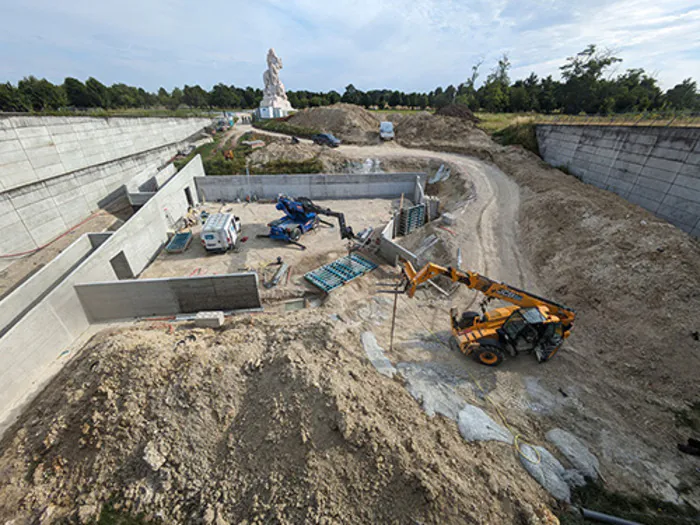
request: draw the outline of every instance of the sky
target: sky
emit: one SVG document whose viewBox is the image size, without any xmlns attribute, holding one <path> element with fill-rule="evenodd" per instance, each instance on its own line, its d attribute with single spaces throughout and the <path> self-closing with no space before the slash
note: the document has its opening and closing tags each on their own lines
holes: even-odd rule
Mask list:
<svg viewBox="0 0 700 525">
<path fill-rule="evenodd" d="M 504 52 L 512 62 L 511 79 L 525 78 L 532 71 L 541 76 L 559 76 L 559 65 L 591 43 L 610 48 L 624 61 L 617 65 L 616 74 L 631 68 L 643 68 L 658 79 L 664 90 L 691 76 L 700 81 L 700 0 L 227 0 L 121 0 L 117 2 L 90 0 L 0 0 L 0 81 L 13 83 L 30 74 L 60 84 L 67 75 L 84 80 L 91 76 L 108 85 L 121 82 L 151 90 L 198 84 L 207 89 L 217 83 L 261 87 L 267 49 L 272 46 L 285 64 L 280 76 L 288 89 L 318 91 L 334 89 L 341 93 L 349 82 L 363 90 L 387 88 L 405 91 L 430 91 L 439 85 L 458 84 L 469 78 L 472 65 L 482 60 L 480 82 L 484 79 Z"/>
</svg>

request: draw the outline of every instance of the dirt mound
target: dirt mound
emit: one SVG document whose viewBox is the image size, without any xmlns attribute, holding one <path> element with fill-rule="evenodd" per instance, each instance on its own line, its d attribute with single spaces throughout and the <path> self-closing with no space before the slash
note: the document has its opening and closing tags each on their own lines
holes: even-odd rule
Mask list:
<svg viewBox="0 0 700 525">
<path fill-rule="evenodd" d="M 287 142 L 278 141 L 270 144 L 263 148 L 255 150 L 249 157 L 252 166 L 262 166 L 271 162 L 282 161 L 303 162 L 318 159 L 323 167 L 323 171 L 331 173 L 342 170 L 346 163 L 346 159 L 336 151 L 324 147 L 306 143 L 302 143 L 294 145 Z"/>
<path fill-rule="evenodd" d="M 426 112 L 409 114 L 391 114 L 387 117 L 395 124 L 396 141 L 402 146 L 446 151 L 475 152 L 493 147 L 493 143 L 486 133 L 474 127 L 474 123 L 469 120 L 430 114 Z"/>
<path fill-rule="evenodd" d="M 379 130 L 379 120 L 369 112 L 361 107 L 349 104 L 340 103 L 329 106 L 306 109 L 296 113 L 289 118 L 288 122 L 296 126 L 319 129 L 324 132 L 330 132 L 346 143 L 357 144 L 369 144 L 378 142 Z"/>
<path fill-rule="evenodd" d="M 481 120 L 477 118 L 469 108 L 468 106 L 461 104 L 449 104 L 438 109 L 435 113 L 436 115 L 460 118 L 471 121 L 473 123 L 477 123 Z"/>
<path fill-rule="evenodd" d="M 32 522 L 68 519 L 86 522 L 98 515 L 106 501 L 124 513 L 169 523 L 390 523 L 540 523 L 548 497 L 520 467 L 507 445 L 463 443 L 454 424 L 440 418 L 429 419 L 400 383 L 377 375 L 359 347 L 359 335 L 344 325 L 308 311 L 282 317 L 243 317 L 219 330 L 201 330 L 181 325 L 173 332 L 158 326 L 101 333 L 59 374 L 3 440 L 0 461 L 0 521 Z"/>
</svg>

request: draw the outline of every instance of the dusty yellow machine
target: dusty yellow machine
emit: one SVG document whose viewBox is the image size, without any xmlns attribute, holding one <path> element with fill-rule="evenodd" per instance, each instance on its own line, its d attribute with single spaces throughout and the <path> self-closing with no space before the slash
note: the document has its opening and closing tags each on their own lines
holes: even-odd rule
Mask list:
<svg viewBox="0 0 700 525">
<path fill-rule="evenodd" d="M 489 366 L 495 366 L 502 362 L 505 355 L 516 356 L 523 353 L 534 354 L 540 363 L 547 361 L 555 355 L 573 328 L 575 313 L 572 309 L 508 285 L 490 279 L 477 273 L 429 263 L 417 272 L 410 262 L 405 262 L 403 271 L 406 279 L 405 292 L 410 297 L 414 296 L 417 286 L 439 275 L 445 275 L 452 280 L 484 294 L 486 298 L 482 306 L 482 314 L 468 310 L 460 315 L 454 307 L 451 311 L 452 336 L 450 340 L 450 347 L 473 357 L 476 361 Z M 500 299 L 514 305 L 485 311 L 484 304 L 493 299 Z"/>
</svg>

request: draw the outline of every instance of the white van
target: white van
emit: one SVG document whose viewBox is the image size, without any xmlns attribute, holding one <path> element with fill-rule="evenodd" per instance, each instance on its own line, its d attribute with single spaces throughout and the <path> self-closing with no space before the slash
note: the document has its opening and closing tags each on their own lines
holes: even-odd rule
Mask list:
<svg viewBox="0 0 700 525">
<path fill-rule="evenodd" d="M 388 121 L 384 121 L 380 123 L 380 138 L 383 140 L 390 140 L 395 138 L 393 123 Z"/>
<path fill-rule="evenodd" d="M 222 253 L 236 247 L 238 243 L 238 238 L 241 231 L 241 222 L 239 218 L 231 214 L 219 213 L 215 213 L 208 217 L 201 231 L 200 236 L 202 244 L 207 251 Z"/>
</svg>

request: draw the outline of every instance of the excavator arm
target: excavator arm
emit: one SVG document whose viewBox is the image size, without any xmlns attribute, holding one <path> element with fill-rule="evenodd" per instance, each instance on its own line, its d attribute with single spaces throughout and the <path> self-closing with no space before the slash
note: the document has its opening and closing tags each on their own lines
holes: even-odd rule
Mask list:
<svg viewBox="0 0 700 525">
<path fill-rule="evenodd" d="M 406 261 L 403 269 L 407 282 L 405 291 L 410 297 L 414 296 L 417 286 L 439 275 L 444 275 L 448 277 L 454 282 L 462 283 L 470 289 L 478 290 L 488 298 L 496 298 L 524 308 L 531 307 L 545 306 L 549 309 L 550 313 L 559 317 L 566 330 L 570 329 L 575 318 L 575 310 L 552 301 L 503 283 L 495 281 L 475 272 L 465 271 L 451 267 L 443 267 L 429 262 L 417 272 L 410 262 Z"/>
<path fill-rule="evenodd" d="M 302 197 L 297 199 L 297 200 L 303 207 L 305 211 L 314 213 L 318 215 L 323 215 L 337 218 L 339 225 L 342 240 L 343 239 L 354 239 L 355 235 L 352 228 L 346 224 L 344 215 L 343 213 L 334 211 L 328 208 L 323 208 L 317 205 L 307 198 Z"/>
</svg>

